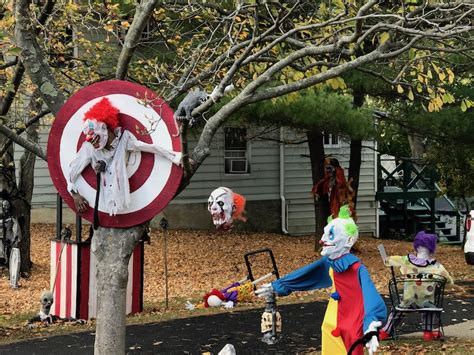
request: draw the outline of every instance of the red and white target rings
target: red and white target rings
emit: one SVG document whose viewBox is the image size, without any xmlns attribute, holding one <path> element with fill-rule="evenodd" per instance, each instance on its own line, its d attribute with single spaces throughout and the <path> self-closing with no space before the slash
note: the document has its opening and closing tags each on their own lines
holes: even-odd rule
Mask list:
<svg viewBox="0 0 474 355">
<path fill-rule="evenodd" d="M 69 99 L 57 114 L 49 135 L 47 151 L 48 165 L 52 180 L 59 193 L 69 207 L 75 210 L 73 199 L 67 189 L 66 179 L 69 175 L 71 161 L 74 159 L 85 138 L 82 133 L 84 113 L 104 97 L 108 98 L 113 106 L 119 109 L 120 126 L 129 131 L 143 142 L 157 144 L 164 148 L 177 152 L 182 150 L 177 126 L 170 107 L 152 91 L 143 86 L 125 81 L 111 80 L 93 84 L 80 90 Z M 100 207 L 106 205 L 99 200 L 99 218 L 101 226 L 123 228 L 140 224 L 154 217 L 172 200 L 181 181 L 182 169 L 163 157 L 149 153 L 131 152 L 127 162 L 127 174 L 129 178 L 131 203 L 129 207 L 112 217 Z M 96 184 L 95 173 L 89 165 L 75 183 L 80 194 L 86 198 L 91 207 L 81 216 L 89 221 L 93 222 L 93 209 L 96 192 Z"/>
</svg>

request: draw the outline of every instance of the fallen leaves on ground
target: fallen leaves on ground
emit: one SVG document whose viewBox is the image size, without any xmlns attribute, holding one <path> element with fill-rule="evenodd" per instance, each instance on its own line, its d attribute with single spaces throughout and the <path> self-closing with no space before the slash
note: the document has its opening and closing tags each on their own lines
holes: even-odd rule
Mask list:
<svg viewBox="0 0 474 355">
<path fill-rule="evenodd" d="M 170 299 L 190 299 L 196 302 L 212 288 L 224 288 L 236 281 L 243 279 L 248 273 L 243 254 L 260 249 L 269 248 L 273 251 L 280 274 L 282 275 L 316 260 L 320 255 L 314 251 L 315 240 L 313 236 L 296 237 L 269 233 L 169 230 L 167 238 L 168 281 Z M 37 224 L 32 226 L 31 257 L 33 264 L 30 278 L 20 280 L 21 287 L 17 289 L 10 289 L 6 273 L 0 278 L 0 313 L 6 321 L 17 314 L 36 313 L 39 309 L 39 297 L 42 291 L 49 288 L 50 274 L 50 241 L 55 235 L 54 225 Z M 163 234 L 160 229 L 152 230 L 150 244 L 145 244 L 144 302 L 151 306 L 162 303 L 165 297 Z M 377 249 L 378 244 L 383 243 L 389 255 L 403 255 L 412 251 L 412 243 L 407 241 L 387 240 L 379 240 L 369 237 L 361 237 L 357 243 L 358 255 L 367 267 L 378 290 L 386 295 L 388 282 L 391 276 L 388 268 L 384 267 Z M 472 266 L 468 266 L 464 260 L 464 254 L 459 246 L 438 246 L 437 257 L 457 281 L 474 278 Z M 255 279 L 271 271 L 271 265 L 268 257 L 262 255 L 251 258 Z M 454 292 L 459 296 L 470 291 L 461 285 L 456 285 L 452 288 L 448 288 L 446 292 Z M 327 291 L 310 292 L 316 298 L 327 299 Z M 305 293 L 298 293 L 291 296 L 295 302 L 304 298 Z"/>
</svg>

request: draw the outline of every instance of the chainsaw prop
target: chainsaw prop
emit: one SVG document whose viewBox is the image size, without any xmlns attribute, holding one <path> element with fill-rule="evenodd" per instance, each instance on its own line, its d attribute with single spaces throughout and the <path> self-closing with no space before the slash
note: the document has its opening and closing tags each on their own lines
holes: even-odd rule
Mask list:
<svg viewBox="0 0 474 355">
<path fill-rule="evenodd" d="M 277 309 L 275 293 L 271 292 L 265 298 L 266 304 L 264 312 L 261 318 L 261 331 L 263 335 L 261 340 L 269 345 L 276 344 L 280 339 L 280 335 L 282 328 L 282 323 L 281 316 Z M 254 278 L 252 270 L 252 265 L 250 261 L 250 258 L 256 255 L 266 253 L 270 258 L 272 263 L 273 269 L 271 272 L 261 277 L 255 281 L 255 284 L 274 275 L 278 281 L 279 277 L 279 273 L 273 253 L 271 249 L 263 249 L 250 252 L 244 256 L 250 280 Z"/>
<path fill-rule="evenodd" d="M 204 295 L 202 303 L 195 305 L 188 301 L 186 302 L 185 306 L 187 310 L 202 309 L 212 307 L 234 308 L 239 303 L 249 303 L 255 300 L 254 292 L 256 284 L 274 275 L 274 272 L 269 273 L 255 280 L 252 273 L 247 259 L 249 255 L 251 255 L 269 251 L 271 253 L 270 249 L 264 249 L 263 251 L 259 250 L 245 254 L 245 258 L 249 274 L 242 279 L 234 283 L 223 289 L 218 289 L 214 288 Z"/>
</svg>

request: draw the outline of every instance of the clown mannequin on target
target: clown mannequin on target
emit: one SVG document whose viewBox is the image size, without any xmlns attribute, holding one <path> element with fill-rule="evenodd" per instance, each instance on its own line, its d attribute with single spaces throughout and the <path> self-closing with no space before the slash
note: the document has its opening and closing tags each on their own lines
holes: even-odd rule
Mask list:
<svg viewBox="0 0 474 355">
<path fill-rule="evenodd" d="M 75 183 L 82 172 L 90 163 L 96 173 L 101 173 L 101 187 L 100 191 L 101 199 L 105 204 L 101 209 L 113 216 L 130 206 L 130 188 L 127 173 L 127 163 L 130 158 L 130 152 L 140 151 L 156 154 L 170 161 L 176 165 L 180 164 L 181 152 L 174 152 L 155 144 L 151 144 L 140 141 L 129 130 L 121 130 L 119 119 L 119 109 L 113 106 L 109 100 L 104 97 L 86 112 L 83 119 L 84 123 L 83 132 L 86 138 L 76 156 L 70 164 L 70 170 L 67 182 L 67 189 L 73 197 L 75 208 L 80 213 L 85 213 L 89 207 L 89 203 L 79 192 Z"/>
</svg>

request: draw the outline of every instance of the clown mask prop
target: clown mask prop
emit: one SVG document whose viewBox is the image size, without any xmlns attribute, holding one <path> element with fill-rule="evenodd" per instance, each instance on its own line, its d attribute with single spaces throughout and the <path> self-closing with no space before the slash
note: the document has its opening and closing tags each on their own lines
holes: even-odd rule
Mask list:
<svg viewBox="0 0 474 355">
<path fill-rule="evenodd" d="M 208 200 L 208 210 L 211 214 L 213 220 L 213 224 L 219 229 L 227 230 L 232 228 L 234 220 L 239 219 L 243 221 L 247 220 L 243 216 L 245 205 L 245 197 L 235 193 L 231 189 L 224 187 L 219 187 L 212 192 Z"/>
<path fill-rule="evenodd" d="M 119 110 L 111 104 L 108 98 L 104 97 L 87 111 L 84 116 L 84 123 L 83 132 L 86 137 L 86 141 L 90 142 L 95 149 L 102 149 L 106 146 L 108 139 L 108 130 L 115 130 L 119 124 Z"/>
<path fill-rule="evenodd" d="M 106 124 L 101 122 L 94 120 L 87 119 L 84 123 L 83 133 L 86 137 L 85 140 L 91 143 L 95 149 L 103 149 L 107 143 L 108 139 L 108 130 Z"/>
<path fill-rule="evenodd" d="M 346 205 L 341 207 L 338 217 L 330 221 L 324 229 L 324 233 L 320 243 L 323 247 L 320 255 L 326 256 L 330 259 L 334 260 L 348 253 L 357 240 L 358 236 L 358 229 L 354 221 L 350 216 L 350 212 L 349 207 Z"/>
</svg>

